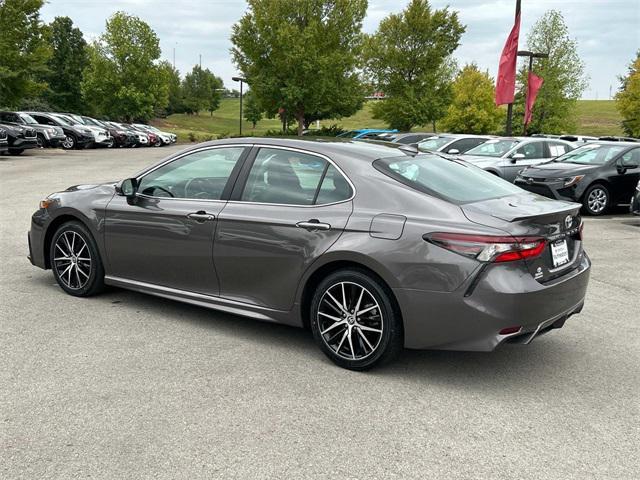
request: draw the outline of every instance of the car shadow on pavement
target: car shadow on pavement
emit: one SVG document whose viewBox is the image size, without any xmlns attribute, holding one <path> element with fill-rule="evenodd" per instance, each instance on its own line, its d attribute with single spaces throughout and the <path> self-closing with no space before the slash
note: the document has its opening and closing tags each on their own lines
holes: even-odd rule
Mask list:
<svg viewBox="0 0 640 480">
<path fill-rule="evenodd" d="M 528 346 L 516 345 L 504 345 L 492 352 L 470 352 L 423 350 L 404 350 L 395 361 L 362 374 L 396 381 L 400 380 L 434 385 L 440 383 L 465 389 L 481 389 L 499 386 L 529 385 L 532 378 L 542 379 L 555 376 L 555 372 L 577 367 L 571 363 L 582 353 L 573 351 L 574 346 L 562 337 L 562 329 L 541 337 Z M 310 331 L 294 327 L 251 319 L 132 291 L 110 288 L 103 294 L 85 301 L 111 303 L 114 307 L 130 309 L 126 316 L 134 316 L 139 313 L 156 318 L 160 329 L 162 322 L 180 322 L 208 330 L 215 335 L 231 336 L 238 341 L 290 351 L 291 355 L 285 356 L 298 364 L 303 356 L 302 363 L 320 363 L 319 368 L 335 368 L 337 372 L 345 372 L 330 362 L 316 347 Z M 60 288 L 51 284 L 51 279 L 40 277 L 32 281 L 45 283 L 52 288 Z"/>
</svg>

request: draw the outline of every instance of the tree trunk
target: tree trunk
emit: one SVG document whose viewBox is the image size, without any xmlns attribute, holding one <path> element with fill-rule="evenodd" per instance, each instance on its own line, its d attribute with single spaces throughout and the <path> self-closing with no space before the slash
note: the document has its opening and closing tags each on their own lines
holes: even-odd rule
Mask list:
<svg viewBox="0 0 640 480">
<path fill-rule="evenodd" d="M 436 122 L 436 120 L 434 120 L 432 121 L 433 133 L 437 133 Z"/>
<path fill-rule="evenodd" d="M 304 119 L 305 121 L 304 114 L 304 110 L 301 108 L 296 111 L 296 119 L 298 123 L 297 130 L 297 135 L 302 137 L 305 126 Z"/>
</svg>

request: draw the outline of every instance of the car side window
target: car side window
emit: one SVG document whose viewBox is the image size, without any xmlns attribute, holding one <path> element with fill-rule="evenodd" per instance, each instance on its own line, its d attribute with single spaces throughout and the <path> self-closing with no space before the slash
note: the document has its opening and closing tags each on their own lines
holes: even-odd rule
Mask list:
<svg viewBox="0 0 640 480">
<path fill-rule="evenodd" d="M 459 153 L 464 153 L 469 150 L 485 142 L 487 139 L 477 138 L 467 138 L 465 139 L 461 139 L 453 143 L 447 147 L 447 151 L 454 149 L 458 150 Z"/>
<path fill-rule="evenodd" d="M 140 179 L 138 187 L 138 192 L 144 195 L 156 197 L 213 200 L 220 200 L 229 179 L 236 165 L 245 151 L 245 147 L 229 147 L 227 148 L 215 148 L 188 154 L 154 170 Z"/>
<path fill-rule="evenodd" d="M 640 148 L 636 148 L 628 152 L 621 156 L 620 161 L 620 165 L 625 166 L 636 166 L 640 165 Z"/>
<path fill-rule="evenodd" d="M 252 166 L 240 200 L 259 203 L 294 205 L 309 205 L 339 201 L 351 197 L 351 191 L 350 186 L 338 171 L 324 159 L 314 155 L 281 149 L 261 148 L 258 153 Z"/>
<path fill-rule="evenodd" d="M 555 142 L 547 142 L 548 148 L 549 146 L 549 151 L 551 158 L 554 158 L 564 154 L 571 150 L 567 145 L 561 143 Z"/>
<path fill-rule="evenodd" d="M 543 142 L 533 142 L 524 145 L 517 150 L 515 154 L 523 154 L 525 159 L 535 159 L 544 158 L 543 147 Z"/>
</svg>

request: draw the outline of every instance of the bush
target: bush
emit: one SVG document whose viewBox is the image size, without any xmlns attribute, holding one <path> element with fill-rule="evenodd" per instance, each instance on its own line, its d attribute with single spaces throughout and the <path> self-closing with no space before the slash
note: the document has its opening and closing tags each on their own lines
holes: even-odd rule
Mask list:
<svg viewBox="0 0 640 480">
<path fill-rule="evenodd" d="M 275 129 L 267 130 L 264 134 L 264 136 L 297 136 L 297 127 L 293 127 L 284 131 L 281 129 Z"/>
<path fill-rule="evenodd" d="M 318 129 L 312 129 L 308 131 L 307 135 L 312 136 L 331 137 L 335 137 L 346 131 L 338 125 L 334 124 L 327 127 L 323 126 L 322 128 Z"/>
<path fill-rule="evenodd" d="M 198 141 L 198 139 L 197 135 L 193 132 L 189 132 L 188 135 L 189 141 L 193 143 Z"/>
<path fill-rule="evenodd" d="M 57 110 L 55 107 L 50 104 L 45 100 L 40 98 L 25 98 L 20 101 L 18 108 L 18 110 L 26 111 L 45 112 L 49 112 Z"/>
</svg>

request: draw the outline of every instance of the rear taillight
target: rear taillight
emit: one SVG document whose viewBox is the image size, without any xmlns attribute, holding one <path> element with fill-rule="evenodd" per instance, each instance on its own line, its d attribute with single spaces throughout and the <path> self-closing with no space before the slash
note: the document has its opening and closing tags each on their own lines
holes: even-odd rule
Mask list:
<svg viewBox="0 0 640 480">
<path fill-rule="evenodd" d="M 507 262 L 538 257 L 544 250 L 547 241 L 539 237 L 520 237 L 498 236 L 451 233 L 439 233 L 425 234 L 423 238 L 427 241 L 456 253 L 485 262 Z"/>
</svg>

